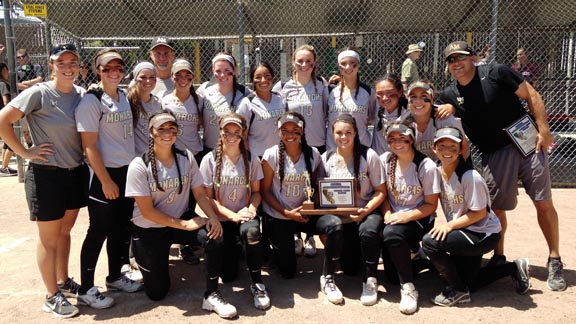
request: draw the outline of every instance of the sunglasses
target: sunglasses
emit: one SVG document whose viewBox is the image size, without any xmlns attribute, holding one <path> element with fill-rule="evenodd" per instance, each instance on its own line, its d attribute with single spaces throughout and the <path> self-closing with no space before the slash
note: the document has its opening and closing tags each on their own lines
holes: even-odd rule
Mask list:
<svg viewBox="0 0 576 324">
<path fill-rule="evenodd" d="M 103 73 L 108 73 L 112 71 L 117 71 L 119 73 L 124 73 L 124 67 L 120 66 L 118 67 L 102 68 L 101 71 Z"/>
<path fill-rule="evenodd" d="M 17 59 L 22 59 L 28 56 L 28 54 L 23 54 L 25 55 L 17 56 Z"/>
<path fill-rule="evenodd" d="M 60 44 L 52 47 L 51 48 L 50 53 L 52 54 L 56 54 L 63 51 L 71 51 L 76 52 L 77 50 L 76 46 L 73 44 Z"/>
<path fill-rule="evenodd" d="M 460 55 L 448 57 L 446 60 L 447 63 L 450 64 L 458 61 L 462 61 L 466 60 L 469 56 L 470 55 L 462 54 L 458 54 Z"/>
</svg>

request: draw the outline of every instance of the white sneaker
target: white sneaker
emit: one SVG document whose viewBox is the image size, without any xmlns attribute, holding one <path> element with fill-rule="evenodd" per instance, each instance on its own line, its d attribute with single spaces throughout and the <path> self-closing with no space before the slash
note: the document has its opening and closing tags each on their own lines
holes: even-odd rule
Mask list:
<svg viewBox="0 0 576 324">
<path fill-rule="evenodd" d="M 320 283 L 322 292 L 324 292 L 327 298 L 331 303 L 335 304 L 339 304 L 343 302 L 343 296 L 341 292 L 337 286 L 334 279 L 331 275 L 323 276 L 323 274 L 320 278 Z"/>
<path fill-rule="evenodd" d="M 294 237 L 295 243 L 295 252 L 296 256 L 302 256 L 304 247 L 303 244 L 303 240 L 300 238 L 296 236 Z"/>
<path fill-rule="evenodd" d="M 312 236 L 307 239 L 306 239 L 304 247 L 304 255 L 307 257 L 314 257 L 317 253 L 315 241 L 313 236 Z"/>
<path fill-rule="evenodd" d="M 131 262 L 130 264 L 124 264 L 121 269 L 121 273 L 130 279 L 137 282 L 141 282 L 143 281 L 143 277 L 141 272 L 136 265 L 136 269 Z"/>
<path fill-rule="evenodd" d="M 417 311 L 418 305 L 418 292 L 413 284 L 414 283 L 408 283 L 402 284 L 401 289 L 401 299 L 399 307 L 401 313 L 406 314 L 412 314 Z"/>
<path fill-rule="evenodd" d="M 254 283 L 250 285 L 250 290 L 253 296 L 255 309 L 256 308 L 262 310 L 268 309 L 270 306 L 270 300 L 265 285 L 261 283 Z"/>
<path fill-rule="evenodd" d="M 114 300 L 112 297 L 106 296 L 99 292 L 98 288 L 95 286 L 88 290 L 86 294 L 78 294 L 76 298 L 77 298 L 77 305 L 83 305 L 88 306 L 95 309 L 105 309 L 110 307 L 114 304 Z"/>
<path fill-rule="evenodd" d="M 363 289 L 362 292 L 360 299 L 362 305 L 369 306 L 375 305 L 377 302 L 378 293 L 377 290 L 377 279 L 374 277 L 369 277 L 363 285 Z"/>
<path fill-rule="evenodd" d="M 143 284 L 139 282 L 137 282 L 129 278 L 125 275 L 122 275 L 120 278 L 115 281 L 111 282 L 106 281 L 106 286 L 109 292 L 110 291 L 120 291 L 132 293 L 141 290 L 143 286 Z"/>
<path fill-rule="evenodd" d="M 218 291 L 214 291 L 207 297 L 203 299 L 202 309 L 209 311 L 213 311 L 217 313 L 220 317 L 225 318 L 232 318 L 237 315 L 237 311 L 235 307 L 229 303 L 222 297 Z"/>
</svg>

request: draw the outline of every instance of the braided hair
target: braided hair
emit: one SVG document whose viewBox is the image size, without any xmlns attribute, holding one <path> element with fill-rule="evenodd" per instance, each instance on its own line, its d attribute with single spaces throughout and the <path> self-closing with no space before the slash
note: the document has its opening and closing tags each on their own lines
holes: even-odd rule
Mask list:
<svg viewBox="0 0 576 324">
<path fill-rule="evenodd" d="M 312 175 L 312 171 L 313 153 L 312 147 L 308 145 L 305 136 L 304 132 L 305 126 L 305 120 L 303 116 L 299 113 L 292 111 L 288 112 L 285 112 L 282 116 L 278 118 L 278 122 L 287 116 L 292 116 L 302 122 L 302 134 L 300 140 L 300 147 L 303 154 L 305 163 L 306 169 L 309 175 Z M 282 192 L 282 185 L 285 174 L 285 144 L 283 140 L 280 140 L 279 145 L 278 159 L 279 167 L 280 189 Z"/>
<path fill-rule="evenodd" d="M 356 134 L 355 135 L 353 143 L 354 144 L 353 155 L 353 169 L 354 175 L 353 175 L 356 179 L 356 190 L 360 191 L 360 171 L 361 157 L 366 155 L 368 148 L 360 142 L 356 120 L 352 115 L 348 114 L 340 114 L 333 123 L 332 128 L 333 133 L 334 131 L 334 125 L 338 122 L 342 122 L 350 124 L 353 128 Z"/>
<path fill-rule="evenodd" d="M 218 145 L 216 150 L 214 179 L 216 200 L 221 202 L 220 194 L 220 190 L 222 178 L 223 156 L 224 158 L 223 145 L 223 135 L 219 136 Z M 241 136 L 241 140 L 239 146 L 244 166 L 244 173 L 245 181 L 244 185 L 246 189 L 246 200 L 245 205 L 248 206 L 251 194 L 250 167 L 250 153 L 246 148 L 244 136 Z M 219 127 L 221 131 L 225 125 L 225 122 L 231 119 L 236 119 L 240 121 L 243 134 L 247 128 L 247 124 L 246 120 L 243 116 L 236 113 L 230 112 L 221 116 L 219 120 Z"/>
<path fill-rule="evenodd" d="M 398 104 L 397 111 L 397 117 L 400 117 L 402 115 L 402 111 L 407 109 L 408 105 L 408 100 L 403 92 L 403 86 L 399 75 L 395 73 L 388 73 L 383 77 L 379 79 L 375 82 L 375 86 L 376 85 L 382 82 L 389 82 L 393 85 L 395 89 L 401 93 Z M 376 126 L 376 131 L 381 131 L 384 126 L 385 117 L 386 113 L 385 108 L 379 106 L 378 113 L 378 122 Z"/>
<path fill-rule="evenodd" d="M 395 185 L 396 179 L 395 174 L 397 166 L 398 161 L 398 157 L 395 153 L 390 150 L 390 157 L 389 162 L 390 166 L 389 181 L 389 185 L 392 191 L 395 200 L 398 201 L 399 193 Z M 406 124 L 404 120 L 404 122 L 398 122 L 391 125 L 389 127 L 396 124 L 402 124 L 406 126 L 412 130 L 412 134 L 411 136 L 413 141 L 411 146 L 415 153 L 418 154 L 418 152 L 415 146 L 414 130 L 411 126 Z"/>
<path fill-rule="evenodd" d="M 154 145 L 153 126 L 151 122 L 154 117 L 163 114 L 168 114 L 175 118 L 171 112 L 167 111 L 158 111 L 150 116 L 149 121 L 148 119 L 149 125 L 150 135 L 148 145 L 148 150 L 144 154 L 145 158 L 145 164 L 150 165 L 155 184 L 158 190 L 164 192 L 164 187 L 163 189 L 158 179 L 157 164 L 155 156 Z M 185 153 L 176 148 L 174 144 L 172 144 L 171 151 L 174 157 L 177 170 L 178 174 L 179 184 L 178 194 L 181 194 L 183 189 L 183 181 L 180 167 L 177 154 L 183 154 Z M 177 128 L 178 124 L 174 122 Z"/>
</svg>

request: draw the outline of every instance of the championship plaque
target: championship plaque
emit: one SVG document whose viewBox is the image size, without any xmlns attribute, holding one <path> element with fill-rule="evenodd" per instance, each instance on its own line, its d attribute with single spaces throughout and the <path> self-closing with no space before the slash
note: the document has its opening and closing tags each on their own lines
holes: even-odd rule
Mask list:
<svg viewBox="0 0 576 324">
<path fill-rule="evenodd" d="M 311 201 L 309 204 L 304 203 L 301 212 L 304 215 L 319 215 L 332 214 L 342 216 L 348 216 L 357 212 L 358 207 L 355 207 L 355 178 L 325 178 L 318 181 L 318 204 L 319 208 L 315 208 Z"/>
</svg>

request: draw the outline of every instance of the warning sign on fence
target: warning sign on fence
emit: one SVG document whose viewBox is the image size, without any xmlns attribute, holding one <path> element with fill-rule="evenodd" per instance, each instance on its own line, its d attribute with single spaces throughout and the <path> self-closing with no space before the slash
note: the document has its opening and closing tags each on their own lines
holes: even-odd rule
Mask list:
<svg viewBox="0 0 576 324">
<path fill-rule="evenodd" d="M 47 5 L 43 4 L 24 4 L 24 12 L 26 16 L 31 16 L 45 18 L 47 17 Z"/>
</svg>

